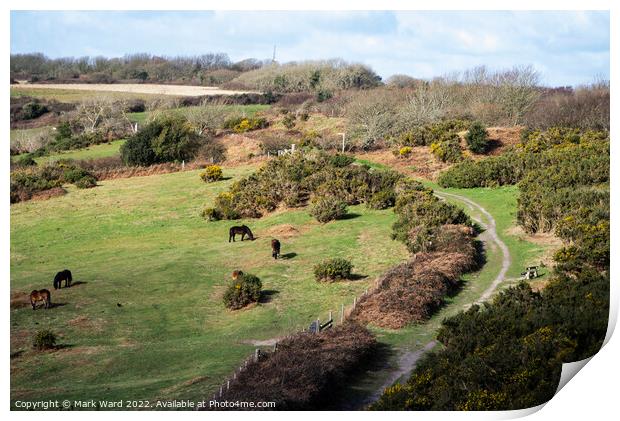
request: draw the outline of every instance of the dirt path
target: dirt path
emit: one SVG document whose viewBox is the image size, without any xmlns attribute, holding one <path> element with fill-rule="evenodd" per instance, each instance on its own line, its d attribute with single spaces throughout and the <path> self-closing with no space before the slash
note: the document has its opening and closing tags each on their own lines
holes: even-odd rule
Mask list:
<svg viewBox="0 0 620 421">
<path fill-rule="evenodd" d="M 435 191 L 436 195 L 441 198 L 451 197 L 462 202 L 469 208 L 477 211 L 485 217 L 486 221 L 474 218 L 485 230 L 483 234 L 479 237 L 485 244 L 487 248 L 492 244 L 499 248 L 502 254 L 502 263 L 501 268 L 493 282 L 472 305 L 483 302 L 491 297 L 501 282 L 505 280 L 505 276 L 511 264 L 511 259 L 509 249 L 499 237 L 496 230 L 496 222 L 492 215 L 480 205 L 473 201 L 465 197 L 451 193 Z M 412 372 L 416 365 L 418 360 L 427 352 L 434 348 L 438 342 L 433 340 L 417 351 L 408 351 L 401 354 L 398 360 L 398 365 L 389 375 L 383 384 L 370 396 L 364 401 L 361 407 L 364 407 L 380 398 L 385 388 L 392 386 L 399 379 L 403 376 L 407 376 Z"/>
</svg>

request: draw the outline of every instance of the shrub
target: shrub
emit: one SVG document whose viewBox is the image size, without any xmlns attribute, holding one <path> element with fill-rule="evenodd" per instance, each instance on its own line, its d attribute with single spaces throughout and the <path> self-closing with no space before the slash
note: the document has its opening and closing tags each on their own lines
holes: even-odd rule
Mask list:
<svg viewBox="0 0 620 421">
<path fill-rule="evenodd" d="M 259 117 L 250 118 L 242 117 L 234 117 L 225 121 L 223 127 L 226 129 L 230 129 L 237 133 L 242 133 L 254 130 L 265 128 L 268 126 L 268 122 L 265 118 Z"/>
<path fill-rule="evenodd" d="M 388 189 L 374 193 L 366 203 L 366 206 L 371 209 L 378 209 L 376 210 L 386 209 L 394 206 L 396 199 L 396 195 L 393 190 L 386 190 Z"/>
<path fill-rule="evenodd" d="M 443 162 L 455 163 L 462 160 L 462 153 L 460 143 L 457 137 L 445 141 L 437 142 L 431 144 L 431 153 L 438 159 Z"/>
<path fill-rule="evenodd" d="M 10 181 L 10 199 L 12 203 L 30 199 L 34 193 L 59 187 L 64 183 L 74 183 L 77 187 L 84 186 L 93 187 L 96 183 L 96 179 L 92 173 L 70 162 L 56 162 L 34 167 L 19 168 L 11 172 Z M 81 180 L 84 178 L 89 178 L 89 180 Z"/>
<path fill-rule="evenodd" d="M 24 120 L 35 119 L 48 112 L 49 111 L 47 107 L 37 102 L 29 102 L 23 106 L 22 113 Z"/>
<path fill-rule="evenodd" d="M 296 118 L 294 114 L 290 113 L 283 118 L 282 123 L 286 128 L 290 130 L 294 128 L 296 124 Z"/>
<path fill-rule="evenodd" d="M 76 187 L 82 189 L 95 187 L 97 185 L 97 181 L 95 177 L 93 176 L 88 175 L 81 178 L 74 183 Z"/>
<path fill-rule="evenodd" d="M 33 339 L 33 348 L 37 350 L 42 350 L 53 349 L 56 345 L 56 341 L 57 339 L 55 334 L 49 330 L 41 330 L 36 333 Z"/>
<path fill-rule="evenodd" d="M 484 125 L 480 122 L 475 121 L 471 124 L 467 133 L 465 137 L 469 150 L 475 153 L 482 153 L 486 152 L 489 143 L 488 134 Z"/>
<path fill-rule="evenodd" d="M 235 310 L 242 308 L 254 302 L 258 302 L 261 294 L 262 284 L 259 278 L 251 274 L 243 274 L 230 284 L 227 290 L 225 291 L 223 299 L 225 306 L 230 309 Z"/>
<path fill-rule="evenodd" d="M 338 280 L 351 279 L 351 272 L 353 267 L 350 261 L 342 258 L 326 259 L 313 267 L 313 269 L 315 280 L 319 282 L 324 281 L 332 282 Z"/>
<path fill-rule="evenodd" d="M 223 176 L 222 168 L 218 165 L 210 165 L 205 168 L 205 170 L 200 174 L 200 178 L 205 182 L 213 182 L 221 180 Z"/>
<path fill-rule="evenodd" d="M 400 148 L 398 152 L 399 156 L 404 157 L 409 157 L 413 151 L 413 148 L 409 146 L 404 146 Z"/>
<path fill-rule="evenodd" d="M 355 158 L 352 156 L 344 154 L 335 154 L 330 157 L 330 164 L 338 168 L 343 168 L 348 166 L 354 162 L 355 162 Z"/>
<path fill-rule="evenodd" d="M 315 196 L 312 200 L 309 211 L 310 215 L 314 217 L 318 222 L 324 223 L 341 218 L 347 213 L 347 208 L 345 202 L 333 196 L 327 196 L 323 197 Z"/>
<path fill-rule="evenodd" d="M 176 115 L 166 115 L 155 120 L 148 124 L 136 134 L 129 138 L 121 148 L 121 156 L 126 165 L 147 166 L 157 163 L 185 160 L 192 158 L 200 146 L 200 139 L 191 126 L 184 117 Z"/>
<path fill-rule="evenodd" d="M 23 167 L 34 166 L 38 165 L 31 154 L 25 154 L 17 159 L 16 164 Z"/>
<path fill-rule="evenodd" d="M 210 221 L 216 221 L 222 219 L 222 216 L 220 212 L 215 208 L 209 207 L 210 208 L 206 208 L 201 212 L 201 216 L 206 219 Z"/>
<path fill-rule="evenodd" d="M 215 203 L 215 209 L 217 209 L 217 215 L 220 217 L 217 219 L 238 219 L 240 216 L 234 206 L 233 201 L 233 195 L 228 192 L 222 192 L 216 196 Z"/>
</svg>

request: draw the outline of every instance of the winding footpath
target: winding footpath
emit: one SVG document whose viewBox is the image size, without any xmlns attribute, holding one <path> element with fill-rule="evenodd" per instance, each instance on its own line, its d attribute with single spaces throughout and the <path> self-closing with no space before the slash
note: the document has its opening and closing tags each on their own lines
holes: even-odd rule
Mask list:
<svg viewBox="0 0 620 421">
<path fill-rule="evenodd" d="M 484 216 L 485 222 L 479 218 L 471 217 L 485 229 L 484 233 L 480 235 L 480 239 L 485 243 L 485 248 L 488 249 L 491 243 L 497 246 L 501 252 L 502 256 L 502 261 L 500 270 L 491 284 L 480 296 L 477 300 L 469 305 L 478 304 L 489 299 L 500 284 L 504 280 L 511 263 L 511 258 L 509 250 L 505 243 L 499 237 L 496 230 L 496 222 L 492 215 L 484 208 L 477 203 L 465 197 L 451 193 L 439 191 L 435 191 L 435 195 L 442 199 L 450 198 L 455 199 L 465 204 L 469 209 L 477 211 Z M 437 341 L 433 340 L 417 351 L 408 351 L 401 354 L 398 361 L 398 365 L 389 375 L 383 384 L 362 403 L 362 408 L 378 400 L 386 388 L 391 386 L 399 379 L 404 376 L 409 376 L 415 367 L 419 359 L 427 352 L 431 350 L 437 345 Z"/>
</svg>

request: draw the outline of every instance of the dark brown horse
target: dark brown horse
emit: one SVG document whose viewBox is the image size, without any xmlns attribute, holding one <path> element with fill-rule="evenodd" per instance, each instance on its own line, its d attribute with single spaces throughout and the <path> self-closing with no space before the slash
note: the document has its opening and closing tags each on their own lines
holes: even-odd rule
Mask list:
<svg viewBox="0 0 620 421">
<path fill-rule="evenodd" d="M 53 283 L 54 287 L 54 289 L 58 289 L 62 287 L 61 283 L 64 279 L 65 283 L 65 287 L 70 287 L 72 282 L 72 276 L 71 272 L 67 269 L 64 270 L 59 272 L 55 275 Z"/>
<path fill-rule="evenodd" d="M 250 228 L 245 225 L 241 225 L 243 226 L 234 226 L 230 228 L 229 233 L 229 242 L 233 241 L 234 242 L 235 241 L 235 237 L 237 234 L 241 235 L 241 241 L 243 241 L 246 235 L 247 235 L 250 240 L 254 240 L 254 237 L 250 229 Z"/>
<path fill-rule="evenodd" d="M 274 239 L 271 240 L 272 253 L 272 257 L 275 259 L 277 259 L 280 255 L 280 251 L 281 245 L 279 241 L 280 240 Z"/>
<path fill-rule="evenodd" d="M 33 290 L 30 295 L 30 300 L 33 310 L 35 310 L 36 304 L 41 301 L 43 302 L 46 309 L 51 307 L 51 296 L 50 291 L 46 289 L 40 290 Z"/>
</svg>

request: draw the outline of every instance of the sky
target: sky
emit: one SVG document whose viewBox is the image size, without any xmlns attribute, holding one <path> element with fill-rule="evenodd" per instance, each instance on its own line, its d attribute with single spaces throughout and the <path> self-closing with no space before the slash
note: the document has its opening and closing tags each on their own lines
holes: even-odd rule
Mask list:
<svg viewBox="0 0 620 421">
<path fill-rule="evenodd" d="M 520 65 L 531 65 L 540 72 L 543 85 L 558 86 L 587 84 L 598 78 L 610 79 L 610 20 L 608 11 L 328 11 L 322 12 L 278 11 L 11 11 L 11 53 L 41 52 L 50 57 L 87 56 L 119 57 L 130 53 L 146 53 L 171 56 L 220 52 L 227 53 L 233 62 L 247 58 L 270 59 L 276 44 L 276 60 L 282 62 L 337 58 L 369 65 L 385 79 L 394 74 L 405 74 L 420 78 L 432 78 L 483 65 L 495 70 Z"/>
</svg>

